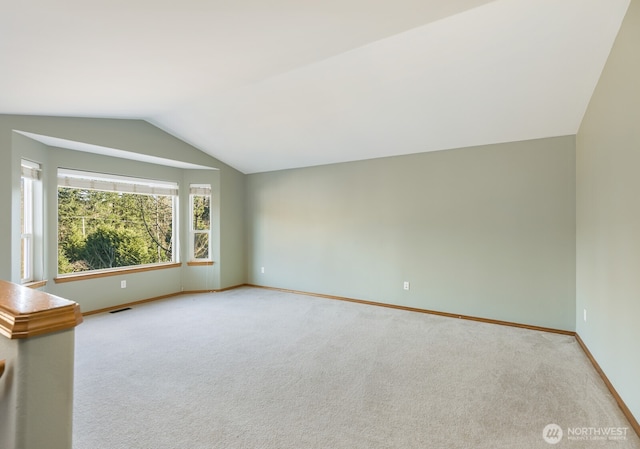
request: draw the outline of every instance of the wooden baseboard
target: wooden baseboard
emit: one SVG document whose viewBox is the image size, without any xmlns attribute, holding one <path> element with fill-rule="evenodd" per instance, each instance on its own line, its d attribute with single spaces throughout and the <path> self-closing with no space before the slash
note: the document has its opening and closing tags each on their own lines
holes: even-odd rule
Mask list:
<svg viewBox="0 0 640 449">
<path fill-rule="evenodd" d="M 182 294 L 182 292 L 176 292 L 178 293 L 173 293 L 150 298 L 117 305 L 85 312 L 83 312 L 83 316 L 87 316 L 111 311 L 142 304 L 155 301 L 172 297 Z"/>
<path fill-rule="evenodd" d="M 640 425 L 634 416 L 616 390 L 598 363 L 593 356 L 584 342 L 576 332 L 575 337 L 578 343 L 602 379 L 625 416 L 638 436 L 640 438 Z"/>
<path fill-rule="evenodd" d="M 544 327 L 511 322 L 491 319 L 431 310 L 404 306 L 377 302 L 315 293 L 286 289 L 256 285 L 252 284 L 246 284 L 247 286 L 303 295 L 337 300 L 357 303 L 401 310 L 421 313 L 480 322 L 522 328 L 532 330 L 548 332 L 570 336 L 574 336 L 576 332 Z"/>
<path fill-rule="evenodd" d="M 186 294 L 207 293 L 214 293 L 227 291 L 239 288 L 246 286 L 246 284 L 240 284 L 232 286 L 219 289 L 197 290 L 190 290 L 181 292 L 180 294 Z"/>
<path fill-rule="evenodd" d="M 155 301 L 187 294 L 210 293 L 214 293 L 226 291 L 242 287 L 246 284 L 239 285 L 219 289 L 197 290 L 182 291 L 135 301 L 90 311 L 81 313 L 83 316 L 87 316 L 111 311 Z"/>
</svg>

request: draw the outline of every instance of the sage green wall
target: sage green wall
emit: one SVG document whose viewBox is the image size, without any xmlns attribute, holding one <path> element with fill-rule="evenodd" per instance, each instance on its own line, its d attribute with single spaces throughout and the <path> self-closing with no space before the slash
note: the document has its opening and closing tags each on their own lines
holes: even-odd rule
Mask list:
<svg viewBox="0 0 640 449">
<path fill-rule="evenodd" d="M 72 441 L 72 429 L 75 329 L 26 339 L 19 342 L 19 354 L 17 362 L 11 363 L 15 368 L 15 386 L 18 390 L 18 396 L 16 427 L 17 434 L 16 449 L 35 449 L 40 448 L 63 449 L 69 448 Z"/>
<path fill-rule="evenodd" d="M 630 6 L 577 135 L 577 331 L 635 417 L 640 421 L 640 358 L 639 354 L 640 330 L 640 209 L 639 200 L 640 189 L 640 1 L 633 0 Z M 582 318 L 586 308 L 587 322 Z"/>
<path fill-rule="evenodd" d="M 235 194 L 222 196 L 220 207 L 220 233 L 223 237 L 220 242 L 222 257 L 221 274 L 221 284 L 222 288 L 246 284 L 246 271 L 245 226 L 245 175 L 235 171 L 222 171 L 221 191 L 231 192 Z"/>
<path fill-rule="evenodd" d="M 12 130 L 17 130 L 117 149 L 145 155 L 159 157 L 224 169 L 230 167 L 145 121 L 141 120 L 82 118 L 30 116 L 0 115 L 0 134 L 4 136 Z"/>
<path fill-rule="evenodd" d="M 25 339 L 9 340 L 0 334 L 0 353 L 7 362 L 6 370 L 0 382 L 0 449 L 38 449 L 42 448 L 67 449 L 71 447 L 74 364 L 74 351 L 75 331 L 73 329 Z"/>
<path fill-rule="evenodd" d="M 7 365 L 5 374 L 0 379 L 0 448 L 14 448 L 16 444 L 17 415 L 15 412 L 18 406 L 19 389 L 14 387 L 14 373 L 11 365 Z M 3 360 L 12 361 L 17 360 L 19 355 L 19 346 L 15 340 L 10 340 L 2 335 L 0 335 L 0 355 Z"/>
<path fill-rule="evenodd" d="M 326 294 L 569 330 L 575 326 L 575 142 L 573 136 L 486 146 L 251 175 L 247 176 L 247 237 L 249 257 L 249 281 L 254 284 Z M 403 281 L 410 281 L 410 291 L 403 291 Z"/>
<path fill-rule="evenodd" d="M 12 132 L 6 132 L 1 128 L 2 122 L 0 122 L 0 210 L 6 211 L 0 214 L 0 279 L 7 280 L 12 280 L 12 246 L 11 242 L 12 228 L 12 217 L 10 213 L 5 212 L 11 209 L 13 192 L 12 185 L 13 168 L 15 164 L 13 160 L 12 147 Z"/>
<path fill-rule="evenodd" d="M 141 299 L 190 290 L 219 289 L 243 283 L 246 270 L 243 225 L 244 227 L 243 190 L 236 188 L 238 181 L 243 182 L 243 174 L 143 121 L 21 116 L 0 116 L 0 146 L 3 162 L 0 166 L 0 207 L 13 213 L 0 215 L 0 228 L 4 231 L 0 237 L 0 278 L 19 282 L 19 178 L 20 158 L 27 158 L 44 164 L 45 218 L 43 277 L 49 281 L 45 291 L 79 302 L 83 311 L 98 309 Z M 213 254 L 216 264 L 212 267 L 189 267 L 132 274 L 60 284 L 54 284 L 53 279 L 56 275 L 56 169 L 62 167 L 173 181 L 185 186 L 193 182 L 211 184 L 213 189 L 214 221 L 220 223 L 220 208 L 222 204 L 234 205 L 222 219 L 222 223 L 213 229 Z M 46 146 L 13 131 L 23 131 L 119 149 L 124 151 L 217 168 L 213 170 L 182 169 Z M 181 260 L 187 261 L 188 190 L 182 187 L 180 197 Z M 127 289 L 120 289 L 120 280 L 127 280 Z M 224 175 L 226 182 L 225 186 L 220 182 Z M 220 272 L 226 273 L 223 280 Z"/>
</svg>

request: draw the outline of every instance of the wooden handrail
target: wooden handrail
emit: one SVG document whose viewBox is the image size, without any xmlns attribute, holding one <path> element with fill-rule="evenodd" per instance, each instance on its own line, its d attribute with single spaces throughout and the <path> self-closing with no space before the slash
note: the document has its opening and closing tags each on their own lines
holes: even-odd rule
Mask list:
<svg viewBox="0 0 640 449">
<path fill-rule="evenodd" d="M 23 286 L 0 280 L 0 337 L 4 336 L 10 339 L 22 339 L 70 329 L 83 322 L 78 303 L 35 290 Z"/>
<path fill-rule="evenodd" d="M 1 378 L 4 372 L 5 368 L 5 360 L 0 360 L 0 378 Z"/>
</svg>

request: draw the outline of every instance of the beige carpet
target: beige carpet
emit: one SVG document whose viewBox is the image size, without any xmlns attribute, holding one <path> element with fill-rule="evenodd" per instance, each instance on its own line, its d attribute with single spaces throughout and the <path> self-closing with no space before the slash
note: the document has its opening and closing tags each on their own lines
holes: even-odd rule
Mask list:
<svg viewBox="0 0 640 449">
<path fill-rule="evenodd" d="M 640 441 L 573 337 L 253 288 L 242 288 L 222 293 L 191 295 L 145 304 L 124 312 L 89 316 L 76 332 L 76 378 L 74 424 L 74 449 L 262 448 L 266 449 L 401 448 L 640 448 Z M 569 440 L 569 428 L 628 428 L 624 440 Z M 552 446 L 542 438 L 545 425 L 556 423 L 565 433 L 560 443 Z"/>
</svg>

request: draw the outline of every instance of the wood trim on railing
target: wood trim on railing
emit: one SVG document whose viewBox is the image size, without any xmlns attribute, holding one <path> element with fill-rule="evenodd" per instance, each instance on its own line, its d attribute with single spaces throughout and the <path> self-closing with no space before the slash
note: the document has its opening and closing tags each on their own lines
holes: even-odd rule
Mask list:
<svg viewBox="0 0 640 449">
<path fill-rule="evenodd" d="M 129 274 L 174 268 L 181 268 L 182 263 L 168 263 L 166 264 L 158 264 L 141 266 L 116 268 L 98 272 L 94 271 L 69 274 L 67 275 L 63 275 L 54 279 L 54 283 L 62 283 L 78 281 L 114 276 L 120 276 Z"/>
<path fill-rule="evenodd" d="M 76 303 L 41 291 L 4 281 L 0 281 L 0 334 L 10 339 L 21 339 L 74 328 L 83 321 L 79 305 Z"/>
<path fill-rule="evenodd" d="M 187 266 L 210 266 L 214 265 L 214 262 L 212 261 L 189 261 L 191 262 L 187 262 Z"/>
</svg>

